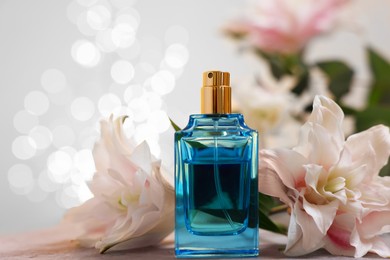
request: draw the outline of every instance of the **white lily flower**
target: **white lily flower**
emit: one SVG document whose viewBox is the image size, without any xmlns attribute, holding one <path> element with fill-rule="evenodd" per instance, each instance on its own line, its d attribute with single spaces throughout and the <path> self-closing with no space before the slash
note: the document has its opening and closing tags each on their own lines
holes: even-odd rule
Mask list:
<svg viewBox="0 0 390 260">
<path fill-rule="evenodd" d="M 383 257 L 390 257 L 390 246 L 382 235 L 390 232 L 390 177 L 378 177 L 379 170 L 387 163 L 390 153 L 390 137 L 389 128 L 383 125 L 375 126 L 363 132 L 352 135 L 345 141 L 342 129 L 343 111 L 334 101 L 322 96 L 317 96 L 314 101 L 312 114 L 300 132 L 300 142 L 294 149 L 261 150 L 260 154 L 259 183 L 259 191 L 273 196 L 278 197 L 292 209 L 288 233 L 288 241 L 285 251 L 286 255 L 297 256 L 307 254 L 323 247 L 332 254 L 361 257 L 370 252 L 375 253 Z"/>
<path fill-rule="evenodd" d="M 280 81 L 278 86 L 269 84 L 261 85 L 263 86 L 255 85 L 250 83 L 242 85 L 240 89 L 235 94 L 235 99 L 233 105 L 233 110 L 238 111 L 244 115 L 246 124 L 261 133 L 262 133 L 260 143 L 262 147 L 272 148 L 279 147 L 291 147 L 296 143 L 294 139 L 286 135 L 289 133 L 298 133 L 301 124 L 292 116 L 297 110 L 301 111 L 301 108 L 297 109 L 299 100 L 291 94 L 290 89 L 282 87 L 282 83 Z M 264 76 L 263 80 L 269 78 Z M 281 89 L 276 87 L 281 87 Z"/>
<path fill-rule="evenodd" d="M 160 162 L 155 160 L 151 154 L 148 146 L 145 142 L 134 148 L 133 144 L 127 139 L 123 131 L 124 116 L 113 121 L 112 117 L 107 121 L 101 121 L 101 138 L 95 145 L 93 154 L 97 171 L 92 181 L 89 185 L 94 197 L 78 207 L 69 210 L 64 217 L 64 221 L 73 223 L 83 230 L 82 234 L 77 238 L 83 246 L 95 246 L 102 253 L 109 249 L 129 249 L 148 246 L 156 244 L 174 230 L 174 189 L 162 176 Z"/>
</svg>

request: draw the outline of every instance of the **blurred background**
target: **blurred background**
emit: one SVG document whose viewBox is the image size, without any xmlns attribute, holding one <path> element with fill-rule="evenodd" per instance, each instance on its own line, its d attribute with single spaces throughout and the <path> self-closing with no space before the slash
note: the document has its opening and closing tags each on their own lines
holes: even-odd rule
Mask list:
<svg viewBox="0 0 390 260">
<path fill-rule="evenodd" d="M 0 234 L 27 231 L 54 225 L 60 221 L 66 209 L 79 205 L 92 196 L 87 186 L 95 171 L 92 153 L 93 144 L 99 136 L 99 120 L 110 116 L 129 115 L 124 127 L 127 134 L 136 144 L 146 140 L 155 156 L 162 159 L 165 167 L 172 172 L 173 156 L 173 131 L 170 126 L 169 117 L 182 127 L 187 123 L 188 115 L 199 112 L 199 94 L 202 72 L 206 70 L 230 71 L 235 95 L 234 106 L 236 111 L 243 113 L 249 125 L 262 133 L 262 147 L 290 147 L 296 143 L 298 132 L 315 94 L 323 94 L 334 98 L 346 111 L 345 131 L 347 135 L 363 130 L 376 123 L 389 124 L 390 50 L 390 2 L 385 0 L 366 1 L 362 0 L 338 1 L 332 6 L 319 6 L 327 12 L 320 12 L 302 1 L 290 1 L 295 6 L 288 6 L 297 16 L 295 27 L 290 26 L 272 4 L 263 6 L 267 1 L 238 1 L 214 0 L 182 1 L 88 0 L 51 1 L 1 0 L 0 5 L 0 55 L 1 119 L 0 210 Z M 299 42 L 287 37 L 282 38 L 293 45 L 276 45 L 279 39 L 274 37 L 271 46 L 256 34 L 260 32 L 275 36 L 278 29 L 299 36 Z M 317 27 L 307 28 L 303 24 L 314 19 L 310 12 L 320 16 Z"/>
</svg>

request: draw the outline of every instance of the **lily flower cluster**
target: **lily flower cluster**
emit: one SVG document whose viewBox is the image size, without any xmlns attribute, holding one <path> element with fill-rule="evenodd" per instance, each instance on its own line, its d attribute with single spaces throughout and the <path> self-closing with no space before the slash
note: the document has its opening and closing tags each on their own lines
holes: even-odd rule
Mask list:
<svg viewBox="0 0 390 260">
<path fill-rule="evenodd" d="M 315 96 L 313 110 L 307 122 L 301 127 L 299 144 L 291 149 L 264 149 L 260 151 L 259 176 L 259 191 L 277 197 L 291 208 L 291 216 L 288 231 L 288 240 L 285 251 L 286 255 L 295 256 L 307 254 L 323 247 L 332 254 L 360 257 L 370 252 L 375 253 L 383 257 L 390 257 L 390 246 L 383 235 L 390 232 L 390 177 L 378 177 L 379 170 L 387 163 L 390 153 L 390 135 L 389 128 L 383 125 L 377 125 L 367 130 L 350 136 L 345 140 L 342 125 L 344 114 L 340 107 L 332 100 L 323 96 Z M 124 116 L 115 120 L 111 119 L 101 121 L 101 138 L 96 144 L 93 151 L 97 171 L 89 186 L 94 197 L 78 207 L 68 210 L 63 222 L 70 223 L 82 231 L 77 238 L 82 246 L 98 248 L 102 253 L 110 249 L 129 249 L 155 245 L 174 230 L 174 188 L 163 178 L 161 163 L 152 157 L 147 144 L 143 143 L 135 147 L 125 134 L 123 128 Z"/>
<path fill-rule="evenodd" d="M 115 120 L 111 117 L 108 121 L 101 121 L 101 138 L 95 145 L 93 154 L 97 171 L 94 176 L 89 186 L 94 196 L 83 204 L 68 211 L 64 218 L 64 223 L 72 223 L 80 229 L 82 233 L 76 238 L 84 247 L 96 247 L 102 253 L 110 249 L 129 249 L 155 245 L 172 232 L 174 225 L 174 188 L 164 179 L 160 162 L 154 159 L 146 142 L 142 143 L 136 147 L 127 139 L 123 129 L 124 116 Z"/>
<path fill-rule="evenodd" d="M 383 125 L 377 125 L 367 130 L 350 136 L 345 140 L 342 128 L 342 123 L 344 115 L 340 107 L 331 99 L 317 95 L 314 101 L 312 114 L 306 123 L 301 127 L 299 144 L 292 149 L 265 149 L 260 152 L 259 185 L 259 191 L 277 197 L 291 208 L 291 215 L 288 232 L 288 241 L 285 251 L 286 255 L 295 256 L 308 254 L 322 247 L 332 254 L 358 257 L 362 257 L 369 252 L 375 253 L 383 257 L 390 257 L 390 246 L 382 235 L 390 232 L 390 177 L 378 177 L 379 170 L 387 163 L 390 153 L 390 137 L 389 128 Z"/>
</svg>

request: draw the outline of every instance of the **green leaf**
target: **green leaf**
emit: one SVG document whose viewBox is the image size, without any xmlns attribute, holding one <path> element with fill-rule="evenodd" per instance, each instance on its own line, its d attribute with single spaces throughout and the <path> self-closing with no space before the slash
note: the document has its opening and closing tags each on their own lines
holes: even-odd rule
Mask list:
<svg viewBox="0 0 390 260">
<path fill-rule="evenodd" d="M 289 74 L 288 68 L 287 68 L 281 55 L 267 53 L 261 50 L 256 48 L 255 51 L 256 54 L 265 59 L 268 63 L 270 67 L 273 76 L 277 79 L 281 79 L 284 75 Z"/>
<path fill-rule="evenodd" d="M 273 76 L 278 80 L 287 75 L 292 76 L 297 78 L 297 83 L 292 90 L 295 94 L 299 95 L 303 93 L 308 87 L 309 79 L 308 66 L 303 62 L 301 53 L 294 54 L 290 55 L 286 55 L 274 53 L 266 53 L 259 49 L 256 49 L 255 52 L 260 56 L 265 59 L 268 63 Z"/>
<path fill-rule="evenodd" d="M 170 117 L 169 119 L 171 124 L 175 131 L 180 131 L 181 129 Z"/>
<path fill-rule="evenodd" d="M 247 32 L 243 31 L 235 30 L 224 29 L 226 30 L 223 30 L 224 36 L 225 34 L 228 38 L 229 37 L 234 40 L 242 40 L 247 36 Z"/>
<path fill-rule="evenodd" d="M 375 125 L 379 124 L 383 124 L 389 126 L 390 126 L 390 104 L 387 106 L 372 106 L 368 107 L 364 110 L 357 113 L 356 114 L 356 127 L 358 132 L 363 131 Z"/>
<path fill-rule="evenodd" d="M 122 116 L 121 121 L 123 125 L 125 121 L 128 117 L 127 114 L 126 116 Z"/>
<path fill-rule="evenodd" d="M 282 234 L 285 234 L 284 230 L 277 225 L 268 217 L 266 213 L 264 213 L 260 208 L 259 210 L 259 228 L 261 228 L 270 231 Z"/>
<path fill-rule="evenodd" d="M 278 233 L 284 234 L 286 233 L 284 228 L 279 226 L 271 220 L 268 216 L 272 209 L 279 205 L 279 203 L 272 197 L 268 195 L 259 192 L 258 196 L 259 202 L 259 227 L 263 229 Z"/>
<path fill-rule="evenodd" d="M 348 106 L 342 105 L 344 104 L 339 104 L 340 107 L 343 111 L 345 115 L 353 116 L 357 116 L 356 115 L 358 112 L 359 111 L 354 108 L 352 108 Z"/>
<path fill-rule="evenodd" d="M 369 49 L 368 52 L 369 57 L 369 61 L 373 78 L 373 82 L 371 87 L 371 91 L 369 97 L 369 105 L 376 105 L 380 104 L 385 105 L 390 105 L 390 63 L 379 55 L 377 52 L 372 49 Z"/>
<path fill-rule="evenodd" d="M 308 88 L 309 82 L 309 75 L 306 69 L 300 76 L 298 79 L 296 86 L 292 89 L 292 92 L 298 95 L 300 95 Z"/>
<path fill-rule="evenodd" d="M 320 62 L 316 64 L 327 76 L 329 81 L 329 88 L 332 93 L 335 97 L 337 103 L 341 98 L 343 96 L 349 92 L 354 72 L 351 68 L 344 63 L 340 61 L 326 61 L 324 62 Z"/>
<path fill-rule="evenodd" d="M 185 143 L 191 144 L 189 145 L 194 148 L 201 149 L 207 148 L 210 147 L 200 142 L 188 140 L 185 140 Z"/>
<path fill-rule="evenodd" d="M 379 174 L 381 176 L 390 176 L 390 162 L 388 162 L 388 164 L 384 166 L 381 170 Z"/>
<path fill-rule="evenodd" d="M 278 204 L 273 197 L 270 196 L 259 192 L 258 197 L 259 205 L 259 209 L 266 214 L 268 214 L 270 213 L 272 208 L 276 207 Z"/>
<path fill-rule="evenodd" d="M 382 105 L 373 105 L 368 107 L 363 111 L 356 113 L 356 128 L 357 132 L 363 131 L 375 125 L 382 124 L 389 126 L 390 126 L 390 104 L 386 105 L 388 106 Z M 381 176 L 390 176 L 390 163 L 388 163 L 388 165 L 383 168 L 382 169 L 380 173 Z"/>
</svg>

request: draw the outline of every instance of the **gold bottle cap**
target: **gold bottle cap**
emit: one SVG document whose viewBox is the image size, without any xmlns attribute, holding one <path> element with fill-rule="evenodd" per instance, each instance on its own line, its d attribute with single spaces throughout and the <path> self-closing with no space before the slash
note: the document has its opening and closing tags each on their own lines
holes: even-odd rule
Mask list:
<svg viewBox="0 0 390 260">
<path fill-rule="evenodd" d="M 214 71 L 207 71 L 203 73 L 203 86 L 201 89 L 201 114 L 227 114 L 231 113 L 231 98 L 230 75 L 228 72 Z"/>
</svg>

